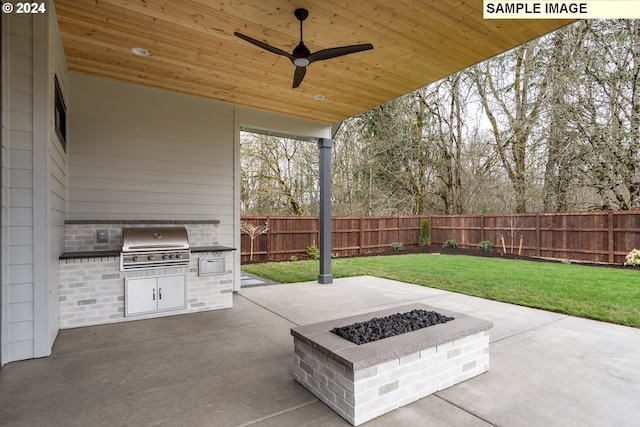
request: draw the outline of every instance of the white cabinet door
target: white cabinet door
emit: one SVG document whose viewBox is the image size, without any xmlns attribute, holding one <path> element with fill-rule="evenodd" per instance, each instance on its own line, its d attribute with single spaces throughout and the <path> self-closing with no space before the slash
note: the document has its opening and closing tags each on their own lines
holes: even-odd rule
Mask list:
<svg viewBox="0 0 640 427">
<path fill-rule="evenodd" d="M 125 279 L 125 316 L 137 315 L 151 313 L 158 311 L 171 310 L 186 308 L 186 275 L 175 275 L 173 276 L 150 277 L 140 278 L 131 278 Z"/>
<path fill-rule="evenodd" d="M 165 276 L 157 278 L 157 289 L 158 301 L 157 310 L 166 310 L 177 309 L 186 307 L 185 290 L 185 275 L 177 275 L 175 276 Z"/>
<path fill-rule="evenodd" d="M 125 316 L 147 313 L 157 311 L 157 277 L 152 277 L 150 278 L 139 278 L 125 279 Z"/>
</svg>

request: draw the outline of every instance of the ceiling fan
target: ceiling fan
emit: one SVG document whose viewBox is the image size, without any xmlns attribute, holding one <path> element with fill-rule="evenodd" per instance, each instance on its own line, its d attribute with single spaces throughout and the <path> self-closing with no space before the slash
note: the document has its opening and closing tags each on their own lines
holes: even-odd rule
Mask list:
<svg viewBox="0 0 640 427">
<path fill-rule="evenodd" d="M 291 54 L 285 51 L 267 44 L 238 32 L 234 32 L 234 35 L 261 48 L 276 54 L 289 58 L 296 67 L 294 74 L 293 84 L 293 88 L 299 87 L 306 73 L 306 67 L 315 61 L 325 60 L 362 51 L 373 49 L 373 44 L 368 44 L 352 45 L 325 49 L 312 53 L 310 51 L 303 42 L 303 22 L 308 16 L 308 10 L 301 8 L 297 8 L 294 12 L 295 17 L 300 21 L 300 41 Z"/>
</svg>

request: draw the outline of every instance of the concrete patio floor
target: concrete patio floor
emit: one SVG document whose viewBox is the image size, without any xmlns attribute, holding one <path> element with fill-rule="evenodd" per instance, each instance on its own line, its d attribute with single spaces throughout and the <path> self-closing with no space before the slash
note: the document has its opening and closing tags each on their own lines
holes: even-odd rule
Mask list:
<svg viewBox="0 0 640 427">
<path fill-rule="evenodd" d="M 368 422 L 365 426 L 639 426 L 640 415 L 640 329 L 631 328 L 551 313 L 373 277 L 337 279 L 333 285 L 305 283 L 247 288 L 235 295 L 233 309 L 60 331 L 51 357 L 7 364 L 0 372 L 0 426 L 90 426 L 111 425 L 180 426 L 343 426 L 350 425 L 292 379 L 293 341 L 289 331 L 291 327 L 417 302 L 456 311 L 492 321 L 490 371 Z"/>
</svg>

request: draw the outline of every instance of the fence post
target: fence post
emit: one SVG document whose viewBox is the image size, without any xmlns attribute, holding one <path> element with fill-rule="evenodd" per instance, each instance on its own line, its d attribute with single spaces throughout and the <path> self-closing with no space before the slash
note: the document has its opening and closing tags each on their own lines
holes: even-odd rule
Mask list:
<svg viewBox="0 0 640 427">
<path fill-rule="evenodd" d="M 614 254 L 615 256 L 614 249 L 614 212 L 609 210 L 608 215 L 608 259 L 609 263 L 614 263 Z"/>
<path fill-rule="evenodd" d="M 428 217 L 429 221 L 429 245 L 430 247 L 433 242 L 433 231 L 434 229 L 433 216 L 429 215 Z"/>
<path fill-rule="evenodd" d="M 358 221 L 359 226 L 358 237 L 359 235 L 358 244 L 358 254 L 362 254 L 363 238 L 363 218 L 361 215 L 359 218 L 359 223 Z"/>
<path fill-rule="evenodd" d="M 466 216 L 462 216 L 458 218 L 460 218 L 461 222 L 460 227 L 461 225 L 461 240 L 460 245 L 461 247 L 465 247 L 467 246 L 468 234 L 468 223 L 467 218 Z"/>
<path fill-rule="evenodd" d="M 271 228 L 270 226 L 265 234 L 266 246 L 266 262 L 270 261 L 270 241 L 269 237 Z M 265 217 L 265 222 L 270 225 L 270 216 L 266 216 L 268 217 Z"/>
<path fill-rule="evenodd" d="M 536 212 L 536 252 L 538 257 L 542 256 L 541 255 L 541 231 L 540 218 L 540 214 Z"/>
<path fill-rule="evenodd" d="M 566 258 L 567 240 L 567 217 L 566 212 L 562 217 L 562 258 Z"/>
</svg>

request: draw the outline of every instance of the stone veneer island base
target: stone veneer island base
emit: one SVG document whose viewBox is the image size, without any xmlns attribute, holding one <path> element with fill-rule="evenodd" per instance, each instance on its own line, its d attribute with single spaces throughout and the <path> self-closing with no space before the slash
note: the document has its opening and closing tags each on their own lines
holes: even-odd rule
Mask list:
<svg viewBox="0 0 640 427">
<path fill-rule="evenodd" d="M 489 370 L 489 333 L 493 323 L 466 315 L 421 304 L 412 304 L 355 316 L 292 328 L 290 333 L 294 336 L 295 354 L 294 378 L 317 397 L 354 426 L 358 425 L 438 391 L 476 376 Z M 366 344 L 357 345 L 330 332 L 335 327 L 340 327 L 398 313 L 404 313 L 414 309 L 421 309 L 433 311 L 456 318 L 455 320 Z"/>
</svg>

